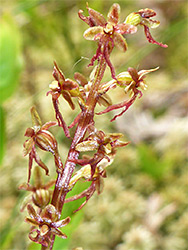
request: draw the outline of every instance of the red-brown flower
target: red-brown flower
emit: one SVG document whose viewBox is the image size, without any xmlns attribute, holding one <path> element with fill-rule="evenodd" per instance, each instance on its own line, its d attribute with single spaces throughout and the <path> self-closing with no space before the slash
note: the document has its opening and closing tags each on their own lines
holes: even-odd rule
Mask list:
<svg viewBox="0 0 188 250">
<path fill-rule="evenodd" d="M 152 20 L 151 17 L 154 17 L 156 14 L 154 10 L 146 8 L 147 9 L 142 9 L 136 12 L 134 12 L 127 16 L 125 23 L 135 25 L 135 26 L 140 25 L 144 26 L 144 31 L 147 39 L 149 43 L 151 43 L 156 44 L 167 49 L 168 45 L 160 43 L 155 40 L 154 39 L 151 35 L 150 31 L 148 30 L 151 28 L 157 28 L 160 24 L 161 23 L 157 20 Z"/>
<path fill-rule="evenodd" d="M 57 170 L 61 171 L 63 169 L 63 165 L 60 158 L 57 147 L 57 142 L 55 138 L 48 130 L 51 127 L 57 125 L 57 123 L 55 122 L 48 122 L 43 125 L 42 124 L 41 120 L 35 108 L 33 106 L 31 109 L 31 115 L 32 119 L 33 127 L 27 129 L 25 135 L 26 136 L 31 138 L 27 140 L 26 140 L 24 144 L 24 155 L 25 157 L 28 153 L 29 155 L 29 169 L 28 182 L 30 181 L 33 158 L 37 164 L 46 171 L 47 176 L 49 171 L 46 165 L 42 162 L 38 154 L 37 153 L 35 146 L 37 146 L 41 149 L 48 152 L 52 153 L 54 157 Z"/>
<path fill-rule="evenodd" d="M 112 78 L 115 78 L 115 71 L 109 57 L 115 45 L 119 49 L 124 52 L 127 50 L 127 44 L 125 38 L 121 35 L 126 34 L 132 34 L 136 32 L 137 28 L 132 25 L 124 23 L 119 23 L 120 17 L 120 7 L 118 3 L 113 4 L 108 13 L 107 21 L 102 14 L 88 7 L 88 11 L 89 15 L 88 17 L 83 16 L 82 11 L 79 11 L 79 17 L 91 27 L 84 32 L 84 38 L 88 40 L 98 40 L 98 47 L 96 53 L 91 60 L 90 65 L 93 65 L 95 60 L 99 59 L 99 57 L 103 57 L 111 70 Z"/>
<path fill-rule="evenodd" d="M 28 212 L 30 216 L 25 219 L 26 222 L 32 224 L 31 231 L 29 234 L 29 238 L 33 241 L 47 247 L 51 241 L 50 235 L 53 234 L 65 239 L 67 236 L 57 228 L 60 228 L 66 226 L 70 221 L 70 217 L 65 218 L 67 219 L 59 220 L 60 216 L 55 207 L 51 204 L 45 207 L 40 214 L 37 213 L 31 204 L 27 205 Z"/>
<path fill-rule="evenodd" d="M 129 142 L 123 142 L 119 140 L 123 135 L 119 133 L 112 133 L 106 134 L 102 131 L 98 131 L 92 124 L 88 128 L 89 135 L 84 141 L 77 144 L 75 148 L 76 150 L 81 152 L 92 151 L 97 150 L 97 151 L 92 158 L 87 159 L 87 158 L 83 159 L 79 159 L 75 162 L 81 165 L 91 164 L 91 177 L 94 175 L 97 164 L 101 162 L 104 158 L 108 160 L 110 163 L 110 159 L 109 155 L 114 154 L 117 147 L 123 147 L 129 144 Z"/>
<path fill-rule="evenodd" d="M 69 104 L 70 106 L 74 111 L 75 107 L 75 106 L 72 100 L 72 97 L 76 97 L 80 99 L 82 101 L 83 99 L 81 94 L 79 90 L 79 84 L 76 82 L 68 78 L 65 78 L 64 74 L 63 73 L 58 67 L 56 63 L 54 61 L 54 69 L 53 74 L 55 81 L 52 82 L 49 87 L 50 87 L 51 90 L 47 93 L 47 95 L 50 94 L 52 95 L 52 100 L 54 108 L 56 114 L 56 118 L 58 122 L 58 125 L 62 127 L 66 136 L 70 139 L 70 135 L 68 127 L 65 122 L 59 109 L 58 104 L 58 100 L 61 95 Z"/>
<path fill-rule="evenodd" d="M 148 73 L 156 71 L 158 67 L 153 69 L 147 70 L 143 70 L 137 71 L 137 69 L 129 67 L 128 71 L 120 73 L 120 74 L 116 76 L 116 80 L 114 79 L 110 81 L 110 85 L 116 83 L 118 87 L 119 86 L 125 89 L 125 93 L 129 93 L 131 96 L 130 100 L 127 101 L 127 100 L 117 104 L 114 104 L 108 107 L 104 110 L 96 114 L 100 115 L 104 114 L 113 110 L 123 108 L 123 111 L 119 114 L 114 117 L 111 121 L 113 121 L 118 117 L 128 110 L 128 109 L 135 101 L 138 96 L 142 97 L 142 91 L 140 90 L 145 90 L 147 86 L 145 82 L 145 77 Z"/>
</svg>

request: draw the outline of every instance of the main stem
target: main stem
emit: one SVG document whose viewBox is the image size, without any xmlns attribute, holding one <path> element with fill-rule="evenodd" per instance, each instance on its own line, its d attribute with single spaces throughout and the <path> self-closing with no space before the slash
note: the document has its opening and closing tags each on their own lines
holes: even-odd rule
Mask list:
<svg viewBox="0 0 188 250">
<path fill-rule="evenodd" d="M 86 107 L 83 110 L 80 118 L 71 144 L 66 162 L 64 168 L 62 172 L 58 174 L 52 199 L 52 205 L 54 205 L 59 213 L 60 214 L 61 214 L 66 196 L 69 191 L 69 183 L 73 173 L 76 165 L 73 161 L 74 160 L 78 159 L 79 153 L 79 152 L 75 150 L 75 146 L 80 142 L 82 141 L 86 132 L 88 125 L 95 121 L 93 120 L 94 116 L 94 112 L 97 101 L 98 95 L 98 89 L 99 87 L 105 71 L 106 65 L 106 64 L 105 60 L 103 56 L 101 56 L 98 62 L 94 80 L 91 87 L 86 103 Z M 50 247 L 51 250 L 53 248 L 54 238 L 55 238 L 53 235 Z M 48 248 L 42 248 L 42 250 L 46 249 Z"/>
</svg>

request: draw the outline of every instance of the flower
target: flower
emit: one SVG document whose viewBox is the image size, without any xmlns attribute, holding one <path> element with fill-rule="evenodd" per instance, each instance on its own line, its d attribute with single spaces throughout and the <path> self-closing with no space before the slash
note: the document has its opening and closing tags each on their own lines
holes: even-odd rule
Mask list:
<svg viewBox="0 0 188 250">
<path fill-rule="evenodd" d="M 116 85 L 125 88 L 125 93 L 130 93 L 132 97 L 131 98 L 131 99 L 127 101 L 127 100 L 117 104 L 112 105 L 108 107 L 104 110 L 96 114 L 100 115 L 111 111 L 117 109 L 124 108 L 122 112 L 114 117 L 111 121 L 114 121 L 117 117 L 121 116 L 124 112 L 126 112 L 128 108 L 132 105 L 138 96 L 142 97 L 142 91 L 138 89 L 140 89 L 145 90 L 147 86 L 145 80 L 145 75 L 151 72 L 157 71 L 159 67 L 153 68 L 155 69 L 137 71 L 137 69 L 129 67 L 128 71 L 120 73 L 121 74 L 117 75 L 116 80 L 115 79 L 111 80 L 109 84 L 113 84 L 116 83 Z"/>
<path fill-rule="evenodd" d="M 119 23 L 120 17 L 120 7 L 118 3 L 113 4 L 108 13 L 107 21 L 102 14 L 88 7 L 87 7 L 89 15 L 88 17 L 83 16 L 82 11 L 79 11 L 79 17 L 90 26 L 84 33 L 84 38 L 88 40 L 98 40 L 98 47 L 96 53 L 91 60 L 89 66 L 94 64 L 94 61 L 98 59 L 99 57 L 103 57 L 110 68 L 112 76 L 112 78 L 115 78 L 115 71 L 113 66 L 109 58 L 109 56 L 115 45 L 119 49 L 124 52 L 127 50 L 127 44 L 125 38 L 121 34 L 131 34 L 136 33 L 137 29 L 134 25 L 123 23 Z"/>
<path fill-rule="evenodd" d="M 150 33 L 149 28 L 157 28 L 160 24 L 161 23 L 157 20 L 153 20 L 150 18 L 156 15 L 156 14 L 153 9 L 145 8 L 147 9 L 142 9 L 137 12 L 134 12 L 127 16 L 126 20 L 125 21 L 126 24 L 135 25 L 135 26 L 140 25 L 144 26 L 144 30 L 146 37 L 150 44 L 151 43 L 156 44 L 167 49 L 168 45 L 160 43 L 154 40 Z"/>
<path fill-rule="evenodd" d="M 68 127 L 65 122 L 59 110 L 58 103 L 58 98 L 62 95 L 64 99 L 68 102 L 72 110 L 73 109 L 74 111 L 75 107 L 75 106 L 72 100 L 72 97 L 76 97 L 80 99 L 79 100 L 83 101 L 83 98 L 79 90 L 79 84 L 76 82 L 68 78 L 65 78 L 64 74 L 63 73 L 58 67 L 56 63 L 54 61 L 54 69 L 53 74 L 55 81 L 52 82 L 49 86 L 51 90 L 49 91 L 48 91 L 47 95 L 50 94 L 52 95 L 52 100 L 54 107 L 56 115 L 56 118 L 58 122 L 58 125 L 62 127 L 66 136 L 70 139 L 70 135 Z"/>
<path fill-rule="evenodd" d="M 125 87 L 125 93 L 129 93 L 128 92 L 132 95 L 134 95 L 138 90 L 140 94 L 142 97 L 142 92 L 139 90 L 137 89 L 139 88 L 143 90 L 146 90 L 147 86 L 145 81 L 145 77 L 147 73 L 153 72 L 159 69 L 159 67 L 157 67 L 153 69 L 147 70 L 142 70 L 138 71 L 134 68 L 130 67 L 129 66 L 128 71 L 120 73 L 121 74 L 117 75 L 117 80 L 116 84 L 120 86 L 121 87 Z"/>
<path fill-rule="evenodd" d="M 56 235 L 62 238 L 67 238 L 67 236 L 62 232 L 59 229 L 57 229 L 67 225 L 70 221 L 70 217 L 66 217 L 68 218 L 62 220 L 58 220 L 60 216 L 56 209 L 53 205 L 50 204 L 44 208 L 40 214 L 37 213 L 31 204 L 28 204 L 27 207 L 28 212 L 30 217 L 25 218 L 25 222 L 29 223 L 32 225 L 30 234 L 29 235 L 30 240 L 31 240 L 44 246 L 47 247 L 51 241 L 50 236 L 51 234 Z"/>
<path fill-rule="evenodd" d="M 57 147 L 57 142 L 54 136 L 48 131 L 47 130 L 51 127 L 57 125 L 57 123 L 55 122 L 48 122 L 43 125 L 42 124 L 41 120 L 34 106 L 31 109 L 31 115 L 32 119 L 33 127 L 28 128 L 25 133 L 25 136 L 30 137 L 30 139 L 26 140 L 24 144 L 24 156 L 28 155 L 29 153 L 29 169 L 28 182 L 30 181 L 32 164 L 34 159 L 38 165 L 46 171 L 46 175 L 48 175 L 49 171 L 47 167 L 41 160 L 36 151 L 35 146 L 37 146 L 41 149 L 45 151 L 50 152 L 54 155 L 55 162 L 57 169 L 61 171 L 63 169 L 63 165 L 60 158 Z"/>
<path fill-rule="evenodd" d="M 88 164 L 80 169 L 75 174 L 71 179 L 70 183 L 69 184 L 69 189 L 71 190 L 76 183 L 76 182 L 82 178 L 83 178 L 87 181 L 92 181 L 91 184 L 88 189 L 87 189 L 79 194 L 66 199 L 65 201 L 66 203 L 72 201 L 85 197 L 86 199 L 81 205 L 79 208 L 74 211 L 75 212 L 79 211 L 88 201 L 91 198 L 95 191 L 97 191 L 98 196 L 102 191 L 104 186 L 104 182 L 103 178 L 106 178 L 106 168 L 110 165 L 111 165 L 114 159 L 115 155 L 115 151 L 113 149 L 112 152 L 108 155 L 108 159 L 104 158 L 99 162 L 96 165 L 95 171 L 92 177 L 92 172 L 92 165 Z"/>
<path fill-rule="evenodd" d="M 81 142 L 76 145 L 75 149 L 80 152 L 91 151 L 97 150 L 97 151 L 91 159 L 90 158 L 80 159 L 76 160 L 76 163 L 80 165 L 84 165 L 89 164 L 91 165 L 91 177 L 93 177 L 97 164 L 103 159 L 107 159 L 110 163 L 110 159 L 109 155 L 114 154 L 116 153 L 115 149 L 119 147 L 123 147 L 129 144 L 129 142 L 123 142 L 118 139 L 124 135 L 120 133 L 112 133 L 106 134 L 102 131 L 98 131 L 93 125 L 89 125 L 88 128 L 89 135 L 85 140 Z"/>
<path fill-rule="evenodd" d="M 20 190 L 24 190 L 32 192 L 31 194 L 26 197 L 25 198 L 21 207 L 21 212 L 23 211 L 27 204 L 33 201 L 33 203 L 37 206 L 42 209 L 48 205 L 51 199 L 52 194 L 51 190 L 48 189 L 55 184 L 55 180 L 52 180 L 45 184 L 42 183 L 42 178 L 40 170 L 38 166 L 36 166 L 34 170 L 34 185 L 33 185 L 26 183 L 21 184 L 19 187 Z"/>
</svg>

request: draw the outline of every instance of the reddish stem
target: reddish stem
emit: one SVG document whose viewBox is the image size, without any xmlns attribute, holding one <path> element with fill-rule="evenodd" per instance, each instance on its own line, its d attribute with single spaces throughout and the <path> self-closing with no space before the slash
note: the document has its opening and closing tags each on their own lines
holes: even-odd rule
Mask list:
<svg viewBox="0 0 188 250">
<path fill-rule="evenodd" d="M 58 175 L 56 182 L 54 191 L 51 204 L 55 206 L 60 215 L 61 214 L 67 193 L 69 192 L 69 183 L 70 181 L 76 165 L 75 160 L 78 159 L 79 153 L 79 152 L 75 150 L 75 146 L 80 142 L 83 140 L 89 124 L 94 123 L 93 119 L 94 117 L 94 110 L 97 102 L 98 90 L 100 84 L 103 77 L 106 66 L 106 64 L 105 60 L 103 56 L 101 56 L 98 62 L 97 70 L 96 71 L 95 78 L 91 87 L 86 103 L 86 107 L 82 112 L 79 119 L 77 127 L 68 155 L 64 168 Z M 54 248 L 53 247 L 54 240 L 53 240 L 50 245 L 50 249 Z"/>
</svg>

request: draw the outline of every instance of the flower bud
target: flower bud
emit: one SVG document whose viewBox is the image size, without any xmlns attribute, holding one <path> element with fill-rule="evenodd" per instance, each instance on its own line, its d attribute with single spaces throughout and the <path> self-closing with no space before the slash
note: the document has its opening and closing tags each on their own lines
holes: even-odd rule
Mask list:
<svg viewBox="0 0 188 250">
<path fill-rule="evenodd" d="M 36 191 L 32 196 L 32 199 L 35 205 L 43 209 L 45 207 L 49 204 L 51 198 L 50 191 L 45 189 L 39 189 L 37 190 Z"/>
</svg>

